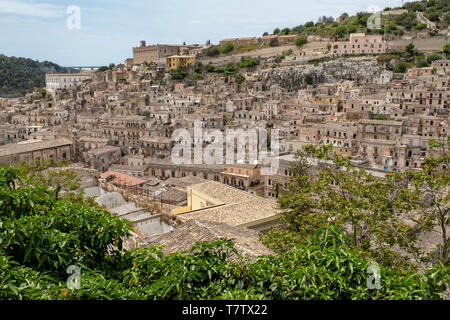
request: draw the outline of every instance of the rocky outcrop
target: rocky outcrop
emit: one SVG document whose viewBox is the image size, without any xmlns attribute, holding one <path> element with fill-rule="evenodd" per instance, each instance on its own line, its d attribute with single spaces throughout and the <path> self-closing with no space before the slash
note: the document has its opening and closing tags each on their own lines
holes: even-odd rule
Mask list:
<svg viewBox="0 0 450 320">
<path fill-rule="evenodd" d="M 331 83 L 343 80 L 351 80 L 356 81 L 362 79 L 372 78 L 382 72 L 382 68 L 378 63 L 376 59 L 372 57 L 357 57 L 353 58 L 343 58 L 322 63 L 318 65 L 311 65 L 311 64 L 277 68 L 270 70 L 263 71 L 263 78 L 268 86 L 277 84 L 286 89 L 291 90 L 304 87 L 308 84 Z"/>
</svg>

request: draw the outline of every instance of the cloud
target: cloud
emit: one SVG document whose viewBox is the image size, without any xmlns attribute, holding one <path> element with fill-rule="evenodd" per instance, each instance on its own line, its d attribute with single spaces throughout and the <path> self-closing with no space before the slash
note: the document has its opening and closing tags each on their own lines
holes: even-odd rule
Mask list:
<svg viewBox="0 0 450 320">
<path fill-rule="evenodd" d="M 40 17 L 59 17 L 63 15 L 65 11 L 64 7 L 45 3 L 38 3 L 24 2 L 8 0 L 0 0 L 0 13 Z"/>
</svg>

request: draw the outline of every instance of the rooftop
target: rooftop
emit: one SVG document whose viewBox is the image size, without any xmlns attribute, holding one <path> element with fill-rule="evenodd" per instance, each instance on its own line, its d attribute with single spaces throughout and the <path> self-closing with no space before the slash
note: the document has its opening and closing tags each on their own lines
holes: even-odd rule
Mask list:
<svg viewBox="0 0 450 320">
<path fill-rule="evenodd" d="M 101 178 L 106 179 L 110 178 L 108 177 L 114 177 L 109 182 L 113 184 L 123 185 L 128 186 L 135 186 L 143 184 L 147 182 L 148 181 L 131 175 L 130 175 L 115 171 L 109 171 L 102 174 L 101 173 Z"/>
<path fill-rule="evenodd" d="M 58 147 L 69 145 L 72 145 L 72 141 L 66 138 L 62 138 L 54 140 L 29 140 L 17 143 L 5 145 L 0 147 L 0 157 L 3 157 L 11 155 L 18 154 L 26 152 L 31 152 L 44 149 L 48 149 Z"/>
<path fill-rule="evenodd" d="M 153 239 L 145 244 L 144 247 L 159 244 L 164 245 L 163 252 L 166 254 L 178 252 L 189 251 L 196 242 L 210 242 L 224 238 L 233 241 L 238 252 L 243 256 L 252 260 L 260 256 L 273 254 L 273 252 L 265 247 L 258 239 L 259 237 L 258 232 L 246 228 L 232 227 L 222 223 L 193 219 L 175 228 L 175 230 Z M 236 256 L 232 255 L 229 260 L 236 260 Z"/>
<path fill-rule="evenodd" d="M 181 220 L 186 221 L 193 219 L 198 219 L 221 223 L 225 223 L 231 226 L 250 226 L 258 224 L 257 221 L 268 220 L 275 220 L 279 213 L 277 204 L 273 199 L 268 199 L 253 195 L 249 193 L 223 184 L 218 182 L 210 181 L 192 186 L 190 188 L 198 193 L 200 193 L 216 200 L 215 202 L 219 204 L 215 206 L 194 211 L 191 211 L 177 215 Z"/>
</svg>

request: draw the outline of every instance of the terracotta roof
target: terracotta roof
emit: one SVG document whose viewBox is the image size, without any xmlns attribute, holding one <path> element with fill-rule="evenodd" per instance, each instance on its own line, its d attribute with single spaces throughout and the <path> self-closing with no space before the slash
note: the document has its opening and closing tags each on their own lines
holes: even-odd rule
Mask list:
<svg viewBox="0 0 450 320">
<path fill-rule="evenodd" d="M 183 222 L 192 219 L 200 219 L 215 222 L 225 223 L 231 226 L 243 226 L 251 225 L 257 221 L 276 219 L 279 213 L 277 204 L 274 200 L 263 198 L 221 183 L 212 181 L 207 182 L 191 186 L 194 190 L 215 199 L 224 204 L 216 206 L 177 215 Z"/>
<path fill-rule="evenodd" d="M 141 179 L 137 177 L 115 171 L 109 171 L 102 174 L 101 173 L 101 178 L 106 179 L 110 177 L 114 177 L 113 179 L 109 181 L 110 183 L 127 186 L 135 186 L 143 184 L 147 182 L 147 180 Z"/>
<path fill-rule="evenodd" d="M 147 247 L 153 245 L 160 244 L 164 246 L 163 252 L 166 254 L 178 252 L 189 251 L 196 242 L 212 242 L 218 239 L 224 238 L 233 241 L 238 252 L 243 256 L 251 260 L 255 260 L 258 256 L 274 254 L 273 252 L 265 247 L 259 240 L 258 232 L 249 229 L 237 227 L 232 227 L 223 223 L 219 223 L 208 221 L 194 219 L 187 222 L 176 227 L 174 231 L 162 235 L 149 241 L 142 246 Z M 229 260 L 237 260 L 236 255 L 232 254 Z"/>
</svg>

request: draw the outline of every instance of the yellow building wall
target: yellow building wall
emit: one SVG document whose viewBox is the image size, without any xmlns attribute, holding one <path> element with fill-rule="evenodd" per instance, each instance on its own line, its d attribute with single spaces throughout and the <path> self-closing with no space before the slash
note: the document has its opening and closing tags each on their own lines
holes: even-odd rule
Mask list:
<svg viewBox="0 0 450 320">
<path fill-rule="evenodd" d="M 207 195 L 202 193 L 195 190 L 190 187 L 187 187 L 187 206 L 179 208 L 172 210 L 172 214 L 180 214 L 188 212 L 202 209 L 213 206 L 219 205 L 223 205 L 224 203 Z"/>
<path fill-rule="evenodd" d="M 166 69 L 168 70 L 173 69 L 190 67 L 195 65 L 196 59 L 195 57 L 182 57 L 172 56 L 166 58 Z"/>
</svg>

